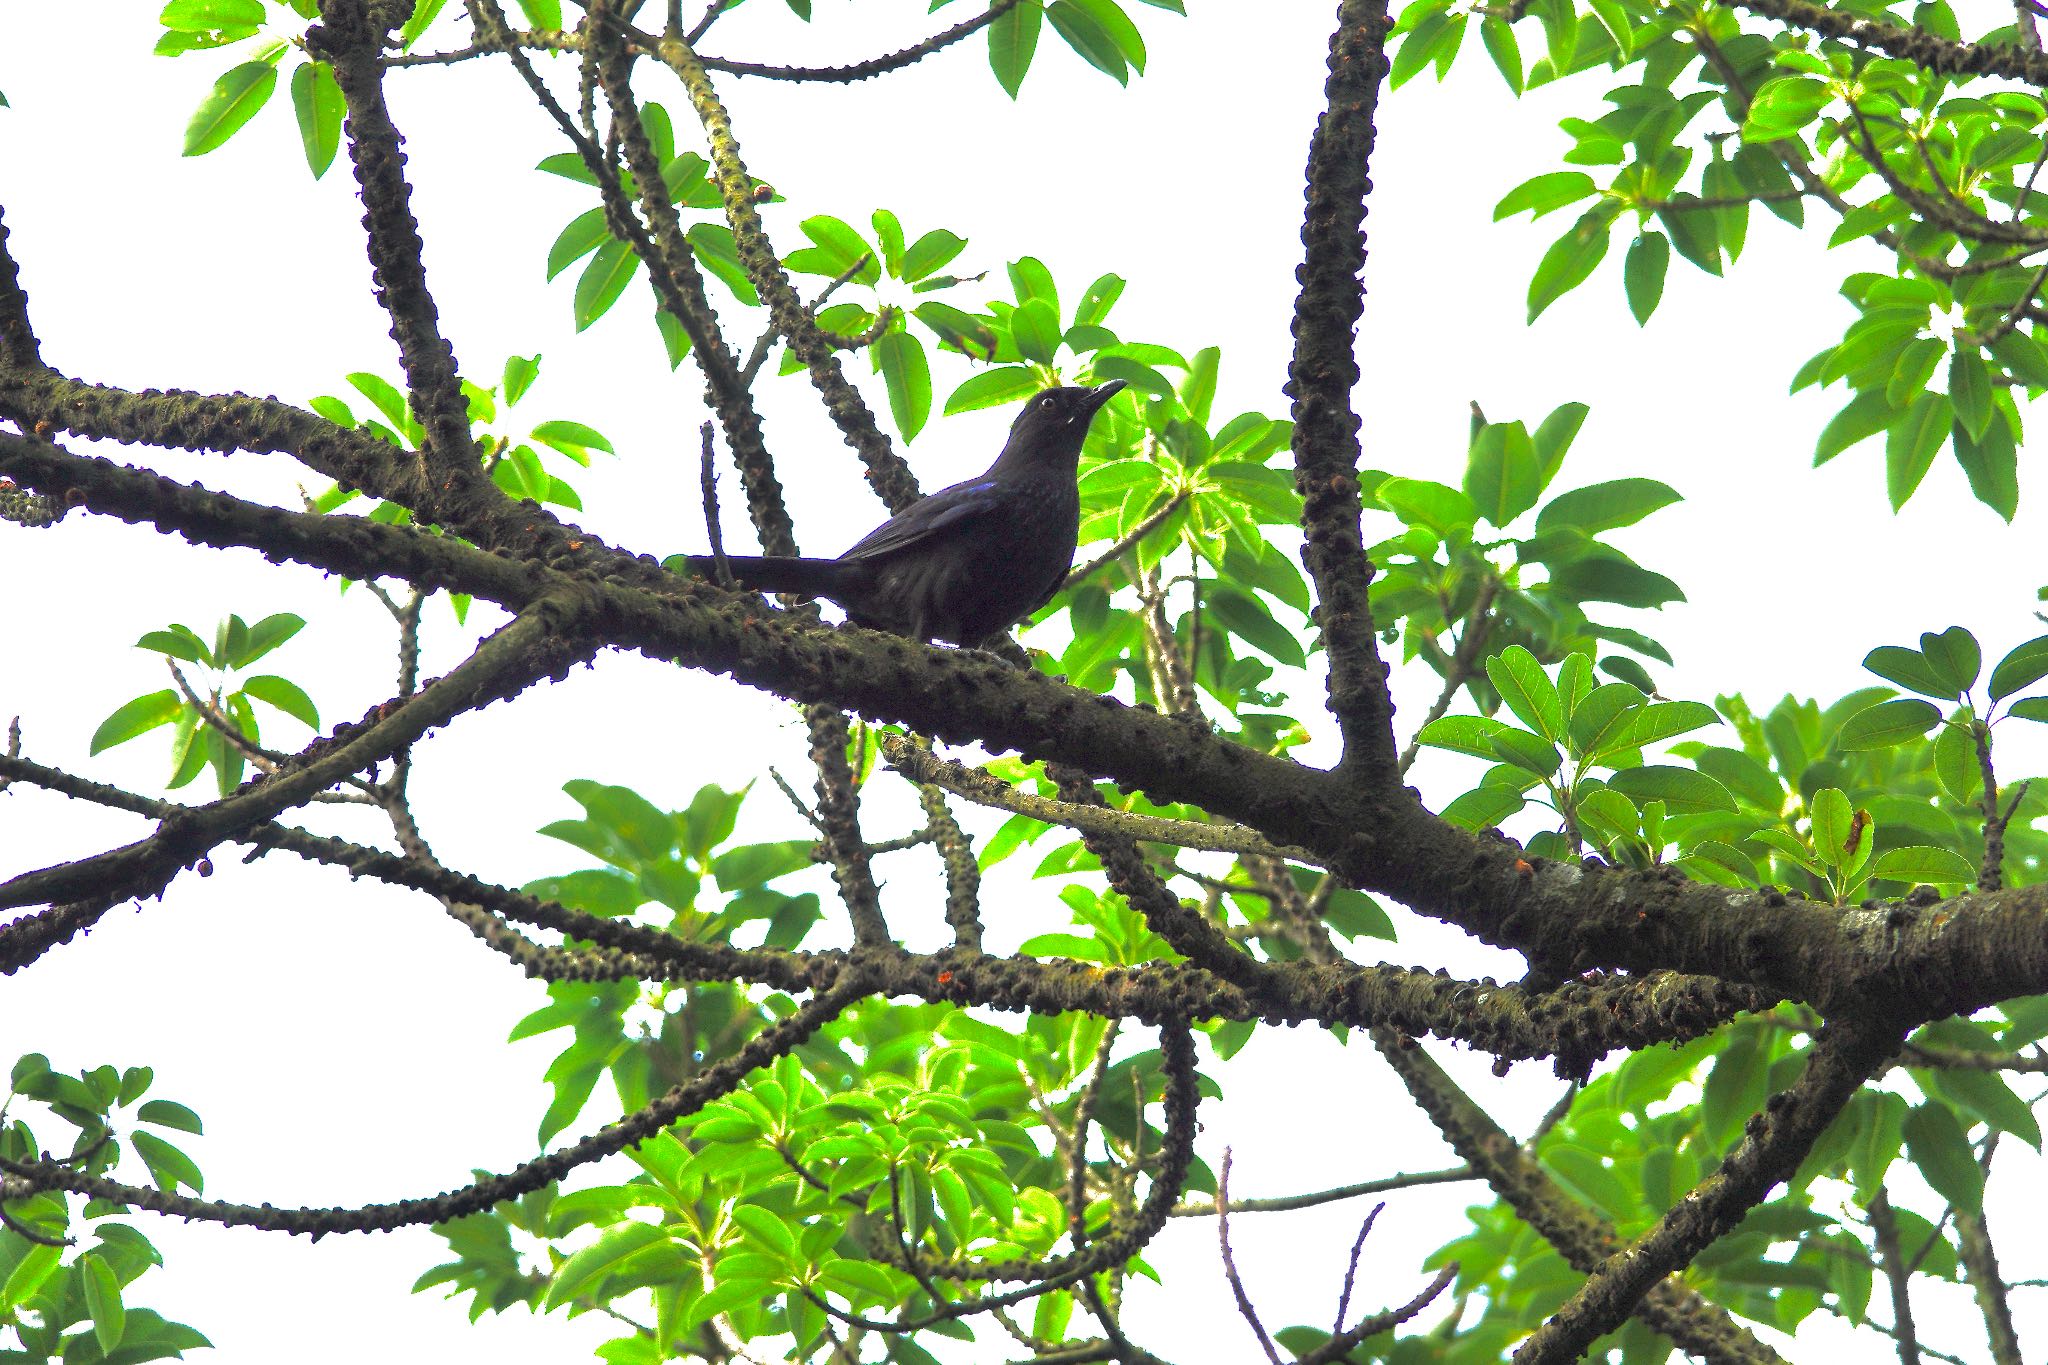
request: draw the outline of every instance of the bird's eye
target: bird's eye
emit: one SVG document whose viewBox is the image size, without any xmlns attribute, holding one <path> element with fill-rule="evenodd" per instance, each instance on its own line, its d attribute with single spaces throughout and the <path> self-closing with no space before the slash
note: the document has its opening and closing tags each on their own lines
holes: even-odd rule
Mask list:
<svg viewBox="0 0 2048 1365">
<path fill-rule="evenodd" d="M 1057 398 L 1049 392 L 1040 397 L 1037 401 L 1037 406 L 1042 410 L 1049 411 L 1057 406 Z"/>
</svg>

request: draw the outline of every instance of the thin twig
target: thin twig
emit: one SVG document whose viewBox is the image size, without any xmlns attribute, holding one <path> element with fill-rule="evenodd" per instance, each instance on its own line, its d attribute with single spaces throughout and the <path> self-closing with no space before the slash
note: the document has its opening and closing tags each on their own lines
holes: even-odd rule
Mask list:
<svg viewBox="0 0 2048 1365">
<path fill-rule="evenodd" d="M 1229 1236 L 1228 1182 L 1232 1163 L 1232 1150 L 1225 1147 L 1218 1179 L 1216 1201 L 1222 1264 L 1239 1313 L 1251 1327 L 1270 1365 L 1281 1365 L 1280 1357 L 1248 1296 L 1235 1263 Z"/>
<path fill-rule="evenodd" d="M 1356 1270 L 1366 1241 L 1379 1215 L 1386 1206 L 1382 1203 L 1375 1206 L 1365 1217 L 1349 1254 L 1332 1332 L 1339 1335 L 1343 1332 L 1354 1287 Z"/>
<path fill-rule="evenodd" d="M 714 430 L 712 421 L 706 420 L 701 425 L 700 485 L 714 578 L 720 586 L 730 588 L 734 583 L 724 549 L 721 521 L 719 514 L 714 463 Z"/>
</svg>

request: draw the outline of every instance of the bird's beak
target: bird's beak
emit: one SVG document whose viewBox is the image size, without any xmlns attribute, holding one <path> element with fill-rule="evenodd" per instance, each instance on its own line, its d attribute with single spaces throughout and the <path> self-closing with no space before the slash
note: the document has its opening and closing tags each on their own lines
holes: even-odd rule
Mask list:
<svg viewBox="0 0 2048 1365">
<path fill-rule="evenodd" d="M 1094 387 L 1090 392 L 1088 412 L 1091 416 L 1105 406 L 1110 399 L 1127 387 L 1126 382 L 1122 380 L 1112 380 Z"/>
</svg>

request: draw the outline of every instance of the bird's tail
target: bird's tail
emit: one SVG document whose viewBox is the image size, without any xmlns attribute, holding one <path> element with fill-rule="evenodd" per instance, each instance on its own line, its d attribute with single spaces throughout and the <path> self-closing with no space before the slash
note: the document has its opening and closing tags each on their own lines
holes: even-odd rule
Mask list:
<svg viewBox="0 0 2048 1365">
<path fill-rule="evenodd" d="M 739 585 L 759 591 L 835 598 L 847 565 L 834 559 L 727 555 L 725 561 L 733 579 Z M 708 578 L 715 578 L 714 560 L 709 556 L 689 556 L 690 569 L 695 573 Z"/>
</svg>

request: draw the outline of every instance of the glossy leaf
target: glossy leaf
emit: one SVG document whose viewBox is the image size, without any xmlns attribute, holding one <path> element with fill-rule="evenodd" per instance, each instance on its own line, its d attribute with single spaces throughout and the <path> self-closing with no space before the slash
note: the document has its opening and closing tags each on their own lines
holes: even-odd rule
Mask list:
<svg viewBox="0 0 2048 1365">
<path fill-rule="evenodd" d="M 1989 696 L 1995 701 L 2023 690 L 2048 674 L 2048 634 L 2030 640 L 2012 649 L 1993 668 L 1989 682 Z"/>
<path fill-rule="evenodd" d="M 186 706 L 182 698 L 175 690 L 166 690 L 137 697 L 118 708 L 101 723 L 94 733 L 89 745 L 89 754 L 95 755 L 176 719 Z"/>
<path fill-rule="evenodd" d="M 1879 855 L 1873 865 L 1873 876 L 1893 880 L 1952 885 L 1973 883 L 1977 874 L 1967 860 L 1950 850 L 1929 846 L 1904 846 L 1890 849 Z"/>
<path fill-rule="evenodd" d="M 1608 779 L 1609 786 L 1638 802 L 1663 801 L 1671 814 L 1677 815 L 1719 810 L 1732 811 L 1737 809 L 1733 798 L 1718 781 L 1694 769 L 1671 766 L 1653 765 L 1619 771 Z"/>
<path fill-rule="evenodd" d="M 1940 710 L 1928 702 L 1917 698 L 1899 698 L 1879 704 L 1856 714 L 1843 726 L 1836 739 L 1836 744 L 1844 750 L 1859 751 L 1886 748 L 1924 736 L 1941 718 Z"/>
<path fill-rule="evenodd" d="M 215 150 L 228 140 L 260 110 L 274 92 L 277 81 L 277 68 L 270 62 L 256 61 L 241 64 L 231 69 L 216 81 L 210 93 L 194 112 L 185 130 L 182 155 L 199 156 Z"/>
<path fill-rule="evenodd" d="M 1648 478 L 1624 478 L 1569 491 L 1549 501 L 1538 514 L 1536 525 L 1539 534 L 1568 526 L 1590 535 L 1635 524 L 1659 509 L 1681 500 L 1681 495 L 1664 483 Z"/>
<path fill-rule="evenodd" d="M 295 68 L 292 75 L 291 93 L 304 151 L 309 168 L 316 179 L 322 177 L 333 161 L 337 152 L 345 109 L 342 96 L 329 65 L 322 61 L 309 61 Z"/>
</svg>

